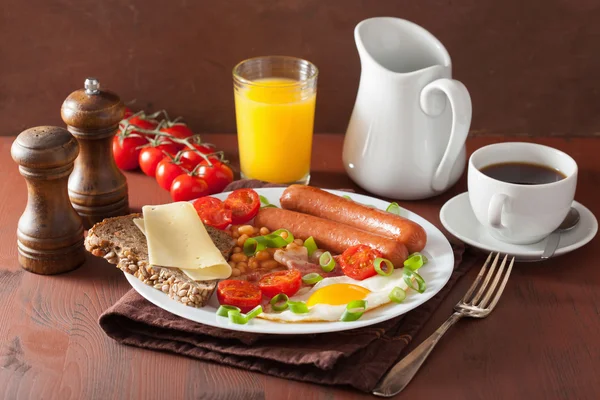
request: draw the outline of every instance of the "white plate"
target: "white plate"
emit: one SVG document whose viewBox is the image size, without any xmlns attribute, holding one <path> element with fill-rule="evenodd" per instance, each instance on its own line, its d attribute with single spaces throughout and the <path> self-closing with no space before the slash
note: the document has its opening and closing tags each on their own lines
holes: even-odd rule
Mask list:
<svg viewBox="0 0 600 400">
<path fill-rule="evenodd" d="M 429 261 L 419 272 L 427 283 L 426 291 L 422 294 L 410 291 L 402 304 L 388 304 L 365 313 L 358 321 L 346 322 L 279 323 L 255 318 L 246 325 L 237 325 L 232 323 L 226 318 L 216 316 L 218 304 L 215 294 L 204 308 L 189 307 L 172 300 L 165 294 L 144 284 L 132 275 L 125 273 L 126 278 L 137 292 L 152 303 L 163 309 L 181 317 L 203 324 L 239 331 L 274 334 L 308 334 L 340 331 L 358 328 L 378 323 L 398 316 L 407 312 L 424 303 L 440 291 L 448 281 L 453 270 L 454 260 L 452 248 L 443 234 L 433 225 L 421 217 L 407 210 L 403 210 L 404 216 L 420 224 L 426 231 L 428 238 L 427 245 L 423 252 L 427 257 Z M 358 202 L 371 205 L 384 210 L 390 203 L 363 195 L 332 190 L 331 192 L 341 196 L 346 195 Z M 279 206 L 279 200 L 284 188 L 264 188 L 256 190 L 259 194 L 264 196 L 273 204 Z M 223 193 L 213 196 L 224 200 L 229 193 Z"/>
<path fill-rule="evenodd" d="M 541 256 L 546 244 L 546 240 L 528 245 L 518 245 L 506 243 L 493 238 L 485 227 L 480 224 L 473 213 L 469 200 L 468 191 L 456 196 L 445 203 L 440 212 L 440 218 L 443 225 L 449 232 L 464 242 L 480 249 L 490 252 L 498 252 L 515 256 L 518 261 L 541 261 Z M 561 234 L 559 246 L 553 256 L 558 256 L 569 252 L 581 247 L 593 239 L 598 229 L 598 223 L 593 213 L 575 200 L 572 206 L 580 213 L 580 221 L 576 227 L 571 230 Z"/>
</svg>

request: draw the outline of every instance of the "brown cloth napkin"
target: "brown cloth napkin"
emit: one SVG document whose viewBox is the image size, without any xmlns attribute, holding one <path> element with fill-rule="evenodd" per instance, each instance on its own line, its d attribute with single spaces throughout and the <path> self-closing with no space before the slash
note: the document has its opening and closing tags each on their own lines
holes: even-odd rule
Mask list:
<svg viewBox="0 0 600 400">
<path fill-rule="evenodd" d="M 266 335 L 238 332 L 199 324 L 174 315 L 151 304 L 132 289 L 114 305 L 100 316 L 99 324 L 110 337 L 124 344 L 156 350 L 166 351 L 286 378 L 329 385 L 347 385 L 363 391 L 371 391 L 384 374 L 398 359 L 404 349 L 421 328 L 458 280 L 473 264 L 476 258 L 461 247 L 454 246 L 455 261 L 454 272 L 444 289 L 426 303 L 405 315 L 368 327 L 333 333 L 291 336 Z M 232 183 L 225 191 L 243 187 L 277 187 L 260 181 L 245 180 Z"/>
</svg>

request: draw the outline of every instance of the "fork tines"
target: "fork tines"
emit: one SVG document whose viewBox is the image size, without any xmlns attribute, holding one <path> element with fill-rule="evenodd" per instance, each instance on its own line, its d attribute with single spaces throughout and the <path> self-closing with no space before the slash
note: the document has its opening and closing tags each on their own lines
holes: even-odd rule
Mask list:
<svg viewBox="0 0 600 400">
<path fill-rule="evenodd" d="M 505 287 L 513 267 L 515 256 L 511 259 L 507 269 L 505 269 L 509 255 L 504 256 L 497 271 L 496 270 L 500 256 L 498 252 L 494 258 L 491 252 L 475 280 L 475 281 L 460 302 L 459 306 L 466 308 L 471 308 L 475 311 L 478 309 L 482 311 L 491 312 L 496 305 Z M 493 257 L 493 262 L 489 265 Z M 502 280 L 498 288 L 498 283 Z"/>
</svg>

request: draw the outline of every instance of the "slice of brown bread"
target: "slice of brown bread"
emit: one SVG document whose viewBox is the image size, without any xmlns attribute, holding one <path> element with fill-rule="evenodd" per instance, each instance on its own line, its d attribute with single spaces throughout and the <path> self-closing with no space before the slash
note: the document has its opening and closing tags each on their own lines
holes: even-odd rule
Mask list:
<svg viewBox="0 0 600 400">
<path fill-rule="evenodd" d="M 142 214 L 132 214 L 125 216 L 108 218 L 94 225 L 88 232 L 85 242 L 86 249 L 94 255 L 105 259 L 123 271 L 133 275 L 146 284 L 169 295 L 169 297 L 186 305 L 196 307 L 204 306 L 215 289 L 217 281 L 195 281 L 191 279 L 179 269 L 162 267 L 149 265 L 146 237 L 133 222 L 133 218 L 142 218 Z M 227 259 L 231 253 L 234 243 L 232 238 L 224 232 L 207 226 L 207 230 L 214 243 Z"/>
</svg>

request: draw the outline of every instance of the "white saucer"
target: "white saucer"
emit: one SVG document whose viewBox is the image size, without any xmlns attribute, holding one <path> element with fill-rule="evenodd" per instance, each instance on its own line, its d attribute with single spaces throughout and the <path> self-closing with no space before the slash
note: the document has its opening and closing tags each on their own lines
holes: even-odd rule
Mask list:
<svg viewBox="0 0 600 400">
<path fill-rule="evenodd" d="M 440 218 L 443 225 L 448 231 L 462 241 L 468 244 L 483 250 L 503 253 L 516 256 L 518 261 L 540 261 L 546 243 L 545 239 L 537 243 L 526 245 L 516 245 L 503 242 L 492 237 L 485 227 L 478 222 L 472 210 L 467 192 L 456 196 L 445 203 L 440 212 Z M 598 228 L 598 223 L 592 212 L 575 200 L 572 205 L 580 214 L 580 221 L 576 227 L 561 235 L 559 246 L 554 256 L 565 254 L 579 248 L 588 243 L 596 235 Z"/>
</svg>

